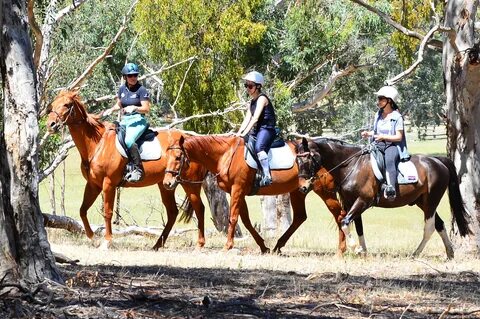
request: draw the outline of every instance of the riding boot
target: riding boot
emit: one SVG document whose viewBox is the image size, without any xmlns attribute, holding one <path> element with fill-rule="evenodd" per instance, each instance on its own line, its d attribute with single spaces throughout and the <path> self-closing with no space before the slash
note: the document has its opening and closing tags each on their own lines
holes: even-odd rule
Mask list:
<svg viewBox="0 0 480 319">
<path fill-rule="evenodd" d="M 142 167 L 141 159 L 137 144 L 133 143 L 129 150 L 131 158 L 131 160 L 133 164 L 133 169 L 125 175 L 125 180 L 128 182 L 134 183 L 139 181 L 143 179 L 144 173 Z"/>
<path fill-rule="evenodd" d="M 269 164 L 268 160 L 268 156 L 265 151 L 260 151 L 262 152 L 257 153 L 258 158 L 262 167 L 263 175 L 262 179 L 260 182 L 260 187 L 267 186 L 272 184 L 272 179 L 271 177 Z"/>
</svg>

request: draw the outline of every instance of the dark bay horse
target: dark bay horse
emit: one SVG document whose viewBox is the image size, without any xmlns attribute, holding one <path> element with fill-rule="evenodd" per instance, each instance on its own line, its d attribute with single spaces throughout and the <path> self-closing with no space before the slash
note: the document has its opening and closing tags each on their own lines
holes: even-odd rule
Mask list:
<svg viewBox="0 0 480 319">
<path fill-rule="evenodd" d="M 445 246 L 447 257 L 453 258 L 454 254 L 452 245 L 448 237 L 443 221 L 435 210 L 448 187 L 449 199 L 453 219 L 461 236 L 472 234 L 468 224 L 468 214 L 465 209 L 460 192 L 458 178 L 453 162 L 445 157 L 433 157 L 421 155 L 414 155 L 411 159 L 418 172 L 418 182 L 414 184 L 400 185 L 396 200 L 388 200 L 379 195 L 380 184 L 376 178 L 371 167 L 369 155 L 360 147 L 347 144 L 335 139 L 318 138 L 318 139 L 308 141 L 304 140 L 299 146 L 299 152 L 310 153 L 309 163 L 300 162 L 301 172 L 305 166 L 308 171 L 322 166 L 330 173 L 333 178 L 347 215 L 342 220 L 341 224 L 346 236 L 348 237 L 348 225 L 370 207 L 375 206 L 387 208 L 416 205 L 424 212 L 425 225 L 423 239 L 412 256 L 419 256 L 435 229 L 439 234 Z M 300 183 L 304 191 L 310 189 L 312 180 L 301 178 Z"/>
<path fill-rule="evenodd" d="M 167 152 L 168 162 L 164 182 L 165 188 L 173 188 L 179 183 L 177 176 L 182 173 L 183 169 L 196 162 L 202 164 L 208 170 L 216 175 L 219 187 L 230 194 L 230 219 L 227 242 L 224 246 L 226 250 L 233 248 L 233 239 L 236 225 L 239 215 L 245 226 L 249 231 L 260 248 L 262 253 L 266 253 L 270 251 L 265 245 L 263 239 L 254 228 L 251 223 L 245 198 L 251 191 L 256 170 L 249 167 L 244 158 L 244 150 L 245 144 L 243 139 L 239 137 L 220 135 L 206 135 L 181 138 L 169 147 Z M 279 252 L 297 228 L 306 220 L 305 199 L 305 194 L 299 191 L 298 167 L 295 163 L 291 169 L 272 170 L 273 185 L 260 188 L 256 195 L 275 195 L 289 193 L 293 212 L 293 220 L 290 226 L 277 242 L 274 251 Z M 294 143 L 288 142 L 291 151 L 296 154 Z"/>
<path fill-rule="evenodd" d="M 93 239 L 94 234 L 87 218 L 87 212 L 98 196 L 103 190 L 104 200 L 105 240 L 104 245 L 109 246 L 112 240 L 112 233 L 111 222 L 115 197 L 116 187 L 122 183 L 124 169 L 128 160 L 120 155 L 115 146 L 116 133 L 113 124 L 100 121 L 98 115 L 89 114 L 76 91 L 62 91 L 51 104 L 47 122 L 49 132 L 55 132 L 64 125 L 68 126 L 72 137 L 81 157 L 81 173 L 87 181 L 84 192 L 83 200 L 80 210 L 80 215 L 88 238 Z M 143 187 L 157 184 L 160 190 L 162 200 L 167 212 L 167 222 L 163 231 L 153 248 L 156 250 L 163 246 L 175 221 L 178 214 L 174 191 L 165 189 L 162 184 L 167 163 L 165 154 L 167 147 L 184 135 L 180 130 L 159 130 L 156 137 L 160 142 L 162 150 L 162 156 L 159 160 L 143 161 L 145 176 L 142 181 L 135 183 L 124 183 L 123 187 Z M 202 248 L 205 242 L 204 233 L 204 206 L 200 197 L 201 183 L 189 183 L 182 185 L 197 216 L 199 229 L 197 245 Z M 187 180 L 202 181 L 206 173 L 203 167 L 194 163 L 187 170 L 182 171 L 182 177 Z"/>
</svg>

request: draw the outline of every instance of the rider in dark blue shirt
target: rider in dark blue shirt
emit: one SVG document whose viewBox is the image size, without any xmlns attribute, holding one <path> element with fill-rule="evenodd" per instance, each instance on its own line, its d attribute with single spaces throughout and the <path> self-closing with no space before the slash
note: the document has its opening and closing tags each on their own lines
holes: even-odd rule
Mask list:
<svg viewBox="0 0 480 319">
<path fill-rule="evenodd" d="M 270 100 L 265 94 L 260 91 L 264 83 L 263 75 L 253 70 L 244 77 L 245 83 L 244 85 L 248 93 L 252 97 L 244 120 L 237 134 L 239 136 L 244 136 L 248 133 L 256 137 L 255 151 L 262 167 L 263 177 L 259 186 L 269 186 L 272 182 L 268 159 L 268 152 L 275 138 L 276 132 L 275 133 L 276 118 L 275 111 Z"/>
<path fill-rule="evenodd" d="M 129 151 L 131 160 L 133 163 L 133 170 L 126 175 L 125 179 L 129 182 L 139 182 L 143 177 L 143 170 L 141 164 L 141 159 L 136 141 L 143 133 L 149 125 L 144 115 L 149 113 L 150 109 L 150 96 L 146 88 L 138 82 L 139 67 L 133 63 L 127 63 L 122 69 L 122 73 L 125 83 L 119 88 L 115 104 L 111 108 L 104 111 L 103 116 L 109 115 L 116 110 L 122 110 L 123 116 L 120 125 L 124 127 L 126 132 L 125 137 L 125 143 Z"/>
</svg>

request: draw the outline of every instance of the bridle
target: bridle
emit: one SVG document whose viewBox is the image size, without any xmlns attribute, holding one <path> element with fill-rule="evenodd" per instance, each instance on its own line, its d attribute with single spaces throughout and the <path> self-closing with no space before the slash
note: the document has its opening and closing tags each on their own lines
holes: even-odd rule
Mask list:
<svg viewBox="0 0 480 319">
<path fill-rule="evenodd" d="M 317 174 L 316 174 L 321 165 L 314 157 L 312 152 L 302 152 L 304 153 L 297 154 L 296 157 L 297 164 L 300 170 L 300 168 L 302 163 L 300 162 L 300 158 L 306 157 L 308 162 L 308 160 L 310 160 L 312 164 L 309 172 L 304 174 L 299 172 L 298 176 L 305 179 L 307 182 L 312 183 L 318 178 Z"/>
<path fill-rule="evenodd" d="M 53 113 L 56 115 L 57 119 L 56 123 L 60 123 L 60 127 L 59 128 L 63 127 L 66 123 L 69 120 L 70 116 L 74 116 L 75 112 L 74 108 L 74 104 L 73 102 L 69 104 L 68 109 L 68 113 L 64 120 L 62 120 L 62 118 L 60 114 L 56 111 L 52 109 L 49 113 Z M 69 123 L 72 124 L 78 124 L 76 123 Z"/>
<path fill-rule="evenodd" d="M 169 146 L 166 151 L 173 150 L 180 150 L 181 152 L 180 162 L 180 166 L 178 170 L 170 170 L 166 169 L 164 173 L 169 173 L 173 175 L 174 177 L 174 181 L 177 183 L 181 183 L 184 181 L 181 177 L 181 174 L 185 164 L 185 162 L 188 166 L 190 162 L 187 155 L 182 147 L 176 146 Z"/>
</svg>

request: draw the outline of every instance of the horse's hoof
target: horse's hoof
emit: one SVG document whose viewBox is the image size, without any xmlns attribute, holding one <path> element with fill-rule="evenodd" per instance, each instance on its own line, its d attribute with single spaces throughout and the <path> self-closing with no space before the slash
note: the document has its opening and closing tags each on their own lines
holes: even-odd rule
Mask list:
<svg viewBox="0 0 480 319">
<path fill-rule="evenodd" d="M 113 242 L 112 240 L 108 241 L 110 240 L 103 240 L 99 247 L 99 249 L 105 251 L 113 248 L 114 247 Z"/>
<path fill-rule="evenodd" d="M 361 246 L 357 246 L 356 248 L 355 246 L 354 253 L 357 255 L 362 257 L 366 257 L 366 250 L 365 252 Z"/>
<path fill-rule="evenodd" d="M 260 253 L 265 254 L 270 254 L 270 249 L 268 248 L 266 248 L 260 251 L 262 252 Z"/>
</svg>

